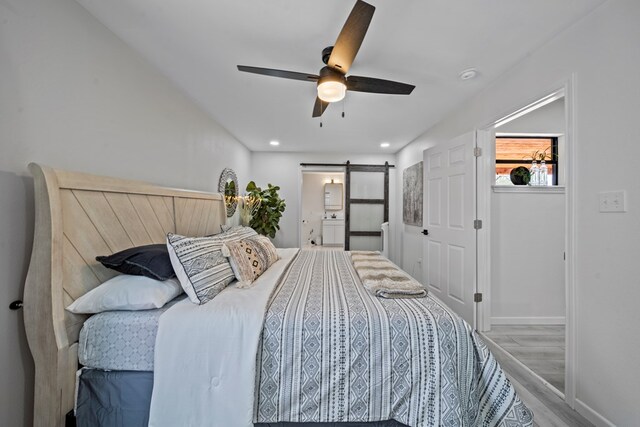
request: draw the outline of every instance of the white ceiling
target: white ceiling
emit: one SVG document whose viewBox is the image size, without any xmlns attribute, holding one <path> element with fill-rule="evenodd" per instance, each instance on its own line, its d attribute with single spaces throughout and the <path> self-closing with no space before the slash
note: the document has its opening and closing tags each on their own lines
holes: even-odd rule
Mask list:
<svg viewBox="0 0 640 427">
<path fill-rule="evenodd" d="M 324 65 L 321 60 L 322 49 L 333 44 L 355 1 L 323 0 L 76 0 L 92 14 L 159 69 L 215 119 L 253 151 L 381 152 L 380 142 L 390 142 L 389 152 L 394 153 L 436 123 L 445 115 L 506 71 L 519 60 L 606 0 L 421 0 L 393 1 L 371 0 L 376 9 L 370 28 L 351 69 L 352 74 L 400 81 L 417 85 L 411 96 L 399 96 L 348 92 L 345 104 L 346 118 L 341 118 L 342 102 L 330 105 L 320 121 L 311 117 L 315 94 L 315 84 L 238 72 L 237 64 L 315 73 Z M 457 78 L 461 70 L 476 67 L 480 74 L 475 80 L 462 81 Z M 268 145 L 273 138 L 281 142 L 279 148 Z"/>
</svg>

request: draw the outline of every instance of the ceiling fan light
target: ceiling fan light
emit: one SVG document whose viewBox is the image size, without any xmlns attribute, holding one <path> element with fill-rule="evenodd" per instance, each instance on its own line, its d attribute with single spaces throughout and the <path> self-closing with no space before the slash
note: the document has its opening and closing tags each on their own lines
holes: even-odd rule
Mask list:
<svg viewBox="0 0 640 427">
<path fill-rule="evenodd" d="M 331 103 L 332 102 L 336 102 L 341 100 L 345 97 L 346 91 L 346 86 L 343 82 L 330 80 L 328 80 L 318 84 L 317 88 L 317 92 L 318 96 L 322 101 Z"/>
</svg>

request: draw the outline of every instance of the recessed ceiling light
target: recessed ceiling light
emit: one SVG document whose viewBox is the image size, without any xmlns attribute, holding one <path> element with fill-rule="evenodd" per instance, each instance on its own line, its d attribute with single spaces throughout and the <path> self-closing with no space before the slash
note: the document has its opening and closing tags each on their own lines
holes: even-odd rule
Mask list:
<svg viewBox="0 0 640 427">
<path fill-rule="evenodd" d="M 390 145 L 390 143 L 386 142 L 384 142 L 380 144 L 380 147 L 385 148 L 389 147 Z"/>
<path fill-rule="evenodd" d="M 470 68 L 460 72 L 459 77 L 462 80 L 469 80 L 475 78 L 478 74 L 477 70 L 474 68 Z"/>
<path fill-rule="evenodd" d="M 272 140 L 271 142 L 270 140 L 270 145 L 274 146 L 278 146 L 280 145 L 279 141 Z"/>
</svg>

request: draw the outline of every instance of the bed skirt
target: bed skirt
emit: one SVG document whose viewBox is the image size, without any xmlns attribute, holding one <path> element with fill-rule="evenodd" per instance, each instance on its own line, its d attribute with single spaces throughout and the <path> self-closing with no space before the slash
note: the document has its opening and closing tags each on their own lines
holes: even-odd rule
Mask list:
<svg viewBox="0 0 640 427">
<path fill-rule="evenodd" d="M 76 426 L 81 427 L 148 427 L 149 412 L 153 382 L 153 372 L 145 371 L 106 371 L 94 369 L 84 369 L 79 377 L 76 416 Z"/>
<path fill-rule="evenodd" d="M 149 412 L 153 383 L 153 372 L 145 371 L 107 371 L 96 369 L 84 369 L 81 373 L 78 384 L 76 423 L 77 427 L 147 427 L 149 419 Z M 257 423 L 254 427 L 358 427 L 362 426 L 371 427 L 407 427 L 393 420 L 365 423 Z"/>
</svg>

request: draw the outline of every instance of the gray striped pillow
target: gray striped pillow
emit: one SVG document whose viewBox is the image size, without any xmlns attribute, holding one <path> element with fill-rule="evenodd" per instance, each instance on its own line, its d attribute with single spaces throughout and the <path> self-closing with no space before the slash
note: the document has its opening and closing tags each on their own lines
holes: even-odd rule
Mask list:
<svg viewBox="0 0 640 427">
<path fill-rule="evenodd" d="M 172 265 L 182 287 L 193 303 L 204 304 L 212 299 L 234 280 L 234 274 L 228 261 L 222 254 L 223 243 L 241 240 L 258 234 L 250 227 L 234 227 L 228 231 L 215 236 L 203 237 L 187 237 L 171 233 L 167 234 L 167 246 Z"/>
</svg>

